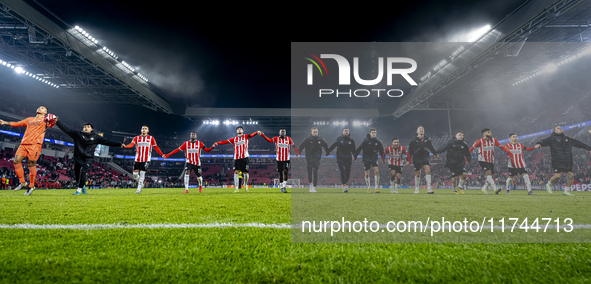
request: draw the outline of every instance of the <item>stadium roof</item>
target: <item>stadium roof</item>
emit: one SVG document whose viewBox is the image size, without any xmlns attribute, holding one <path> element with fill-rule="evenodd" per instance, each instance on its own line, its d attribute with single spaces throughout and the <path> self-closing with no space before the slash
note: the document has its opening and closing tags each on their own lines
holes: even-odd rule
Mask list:
<svg viewBox="0 0 591 284">
<path fill-rule="evenodd" d="M 448 64 L 421 84 L 399 103 L 384 104 L 384 110 L 395 110 L 381 112 L 382 116 L 393 116 L 397 118 L 412 110 L 461 109 L 485 109 L 481 94 L 492 89 L 506 88 L 543 70 L 549 62 L 559 62 L 585 50 L 588 46 L 591 35 L 591 1 L 575 0 L 541 0 L 539 1 L 527 1 L 493 27 L 481 38 Z"/>
<path fill-rule="evenodd" d="M 37 76 L 55 84 L 63 91 L 65 101 L 76 103 L 91 103 L 96 102 L 139 105 L 154 110 L 169 113 L 173 112 L 170 105 L 149 85 L 144 77 L 85 32 L 81 29 L 77 29 L 64 21 L 36 1 L 8 0 L 0 0 L 0 53 L 1 59 L 13 65 L 18 66 Z"/>
</svg>

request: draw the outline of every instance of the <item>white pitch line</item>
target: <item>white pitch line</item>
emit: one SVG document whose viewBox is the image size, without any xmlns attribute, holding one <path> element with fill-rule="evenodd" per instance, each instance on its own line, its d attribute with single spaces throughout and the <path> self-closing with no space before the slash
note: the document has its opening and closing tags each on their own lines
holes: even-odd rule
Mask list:
<svg viewBox="0 0 591 284">
<path fill-rule="evenodd" d="M 453 226 L 446 225 L 441 227 L 439 226 L 434 226 L 426 225 L 422 226 L 408 225 L 406 228 L 414 229 L 416 227 L 419 231 L 421 228 L 426 229 L 430 229 L 434 227 L 439 230 L 448 230 L 453 229 Z M 572 225 L 560 225 L 560 229 L 591 229 L 591 224 L 574 224 Z M 557 229 L 557 225 L 548 225 L 547 228 L 544 224 L 536 227 L 541 230 L 545 229 Z M 370 223 L 367 228 L 375 228 L 388 229 L 388 224 L 379 224 L 379 226 L 372 226 Z M 517 225 L 514 227 L 510 225 L 505 225 L 503 229 L 510 229 L 514 228 L 515 230 L 520 229 L 522 230 L 526 228 L 526 226 L 521 227 Z M 326 227 L 329 232 L 331 228 L 330 221 L 326 226 L 318 224 L 315 225 L 314 228 L 322 228 Z M 477 229 L 491 229 L 490 225 L 485 225 L 483 226 L 479 224 Z M 496 225 L 491 227 L 497 231 L 498 230 L 503 228 L 503 226 Z M 302 224 L 295 224 L 290 228 L 302 228 Z M 528 231 L 537 229 L 531 226 L 527 226 Z M 344 229 L 349 229 L 350 225 L 347 225 L 342 227 L 346 228 Z M 306 224 L 304 229 L 309 229 L 310 226 Z M 396 227 L 395 225 L 390 225 L 390 229 Z M 351 228 L 355 227 L 351 225 Z M 362 228 L 365 228 L 363 225 Z"/>
<path fill-rule="evenodd" d="M 245 223 L 241 224 L 227 223 L 196 224 L 189 224 L 183 223 L 179 224 L 163 223 L 158 224 L 74 224 L 70 225 L 54 224 L 15 224 L 11 225 L 5 224 L 0 224 L 0 229 L 69 229 L 80 230 L 103 229 L 143 228 L 152 229 L 198 228 L 232 228 L 230 227 L 238 228 L 242 227 L 261 228 L 290 229 L 292 225 L 288 224 L 274 224 L 252 223 Z"/>
<path fill-rule="evenodd" d="M 26 224 L 0 224 L 0 229 L 65 229 L 82 230 L 105 229 L 143 228 L 150 229 L 204 228 L 241 228 L 245 227 L 252 228 L 264 228 L 283 229 L 302 228 L 302 224 L 289 224 L 285 223 L 275 224 L 253 223 L 221 223 L 199 224 L 182 223 L 178 224 L 170 223 L 148 224 L 73 224 L 69 225 L 61 224 Z M 591 224 L 576 224 L 572 225 L 573 229 L 591 229 Z M 556 225 L 540 226 L 541 229 L 557 229 Z M 386 224 L 379 224 L 379 228 L 386 229 L 388 228 Z M 560 225 L 561 230 L 565 228 L 570 229 L 571 227 L 566 225 Z M 485 224 L 482 229 L 491 229 L 491 226 Z M 449 230 L 450 226 L 445 225 L 442 230 Z M 431 229 L 431 226 L 427 225 L 422 227 L 426 229 Z M 512 226 L 505 225 L 504 229 L 511 229 Z M 502 228 L 502 226 L 492 226 L 497 230 Z M 516 226 L 515 229 L 524 229 L 525 227 Z M 316 225 L 315 228 L 322 228 L 322 225 Z M 369 228 L 375 228 L 375 226 L 368 225 Z M 535 228 L 528 227 L 529 230 L 535 230 Z M 416 226 L 408 226 L 408 228 L 413 228 Z M 326 228 L 330 230 L 330 224 Z M 308 229 L 307 224 L 304 229 Z"/>
</svg>

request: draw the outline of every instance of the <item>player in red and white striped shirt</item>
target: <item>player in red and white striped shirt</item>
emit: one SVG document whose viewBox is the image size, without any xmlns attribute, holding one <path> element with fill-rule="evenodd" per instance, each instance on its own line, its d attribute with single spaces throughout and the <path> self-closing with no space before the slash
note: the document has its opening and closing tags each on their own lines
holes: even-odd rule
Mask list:
<svg viewBox="0 0 591 284">
<path fill-rule="evenodd" d="M 261 131 L 261 136 L 266 140 L 271 143 L 275 143 L 276 151 L 277 169 L 279 174 L 279 178 L 281 186 L 281 193 L 287 193 L 286 187 L 288 176 L 288 171 L 290 164 L 290 147 L 293 146 L 295 151 L 297 155 L 296 159 L 300 160 L 299 159 L 300 154 L 295 144 L 290 137 L 286 136 L 286 129 L 280 129 L 280 136 L 276 136 L 271 139 L 267 137 Z"/>
<path fill-rule="evenodd" d="M 201 174 L 201 166 L 200 157 L 201 149 L 205 150 L 206 152 L 210 152 L 215 146 L 210 147 L 212 148 L 206 148 L 202 142 L 197 140 L 197 132 L 191 132 L 190 136 L 190 140 L 184 143 L 178 148 L 167 154 L 162 157 L 165 159 L 176 153 L 180 151 L 184 151 L 186 160 L 185 173 L 184 181 L 185 187 L 185 193 L 189 193 L 189 183 L 191 170 L 194 171 L 198 179 L 199 188 L 199 192 L 202 193 L 202 186 L 203 182 Z"/>
<path fill-rule="evenodd" d="M 471 153 L 474 149 L 478 149 L 478 160 L 480 165 L 485 172 L 487 176 L 482 192 L 487 195 L 487 186 L 491 186 L 494 191 L 498 194 L 499 188 L 498 192 L 493 178 L 494 172 L 494 148 L 495 146 L 500 148 L 508 154 L 512 158 L 510 151 L 499 143 L 497 139 L 493 138 L 492 136 L 491 129 L 486 128 L 481 131 L 483 138 L 477 140 L 474 144 L 470 149 Z"/>
<path fill-rule="evenodd" d="M 148 135 L 149 131 L 148 126 L 142 126 L 141 131 L 141 135 L 134 137 L 133 141 L 129 144 L 124 147 L 127 148 L 132 148 L 135 144 L 136 148 L 136 153 L 135 157 L 134 170 L 133 172 L 134 178 L 138 183 L 138 187 L 136 193 L 141 193 L 144 185 L 145 171 L 146 173 L 148 165 L 151 160 L 151 156 L 152 148 L 155 149 L 161 156 L 165 155 L 163 153 L 157 145 L 154 137 Z"/>
<path fill-rule="evenodd" d="M 406 154 L 408 158 L 409 155 L 405 147 L 400 145 L 398 138 L 394 138 L 391 145 L 387 147 L 382 155 L 382 160 L 385 165 L 386 163 L 385 157 L 388 155 L 388 167 L 391 174 L 390 178 L 391 188 L 391 193 L 398 193 L 398 188 L 400 184 L 401 180 L 402 170 L 402 166 L 406 166 L 406 160 L 403 159 L 403 155 Z"/>
<path fill-rule="evenodd" d="M 511 157 L 508 161 L 508 165 L 509 175 L 506 181 L 506 192 L 508 195 L 511 182 L 513 181 L 513 177 L 521 174 L 524 180 L 528 191 L 528 195 L 536 195 L 531 190 L 531 183 L 526 169 L 525 168 L 525 163 L 523 155 L 523 150 L 530 151 L 536 149 L 533 147 L 528 148 L 524 145 L 520 143 L 517 143 L 517 136 L 514 132 L 509 135 L 510 142 L 504 146 L 511 152 Z"/>
<path fill-rule="evenodd" d="M 237 136 L 231 138 L 227 140 L 221 141 L 214 143 L 214 147 L 220 144 L 232 144 L 234 147 L 234 169 L 235 193 L 239 192 L 239 174 L 242 170 L 243 176 L 243 180 L 245 191 L 248 192 L 248 188 L 247 184 L 249 175 L 248 172 L 248 143 L 251 138 L 262 132 L 259 131 L 249 134 L 244 135 L 244 131 L 242 126 L 238 126 L 236 129 Z"/>
</svg>

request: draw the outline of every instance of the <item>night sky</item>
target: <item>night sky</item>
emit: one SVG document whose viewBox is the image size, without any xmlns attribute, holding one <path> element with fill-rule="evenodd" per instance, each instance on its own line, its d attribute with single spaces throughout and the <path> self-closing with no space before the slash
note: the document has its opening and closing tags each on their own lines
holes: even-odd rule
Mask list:
<svg viewBox="0 0 591 284">
<path fill-rule="evenodd" d="M 312 5 L 301 2 L 285 2 L 271 6 L 257 6 L 248 1 L 243 4 L 224 2 L 205 3 L 199 1 L 196 7 L 173 1 L 168 5 L 164 2 L 126 1 L 60 1 L 40 0 L 40 2 L 70 24 L 80 26 L 148 78 L 169 101 L 205 107 L 270 107 L 283 108 L 290 107 L 290 69 L 288 51 L 290 42 L 350 42 L 457 41 L 456 35 L 465 30 L 496 23 L 525 1 L 474 1 L 413 1 L 367 4 L 360 7 L 342 4 L 321 6 L 316 4 Z"/>
</svg>

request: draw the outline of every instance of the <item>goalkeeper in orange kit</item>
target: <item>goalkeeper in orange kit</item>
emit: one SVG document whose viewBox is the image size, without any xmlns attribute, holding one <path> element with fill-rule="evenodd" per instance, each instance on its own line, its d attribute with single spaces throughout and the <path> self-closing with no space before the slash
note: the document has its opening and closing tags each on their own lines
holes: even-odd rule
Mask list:
<svg viewBox="0 0 591 284">
<path fill-rule="evenodd" d="M 45 106 L 40 106 L 37 110 L 37 115 L 34 117 L 29 117 L 17 122 L 7 122 L 3 120 L 0 120 L 0 125 L 8 125 L 12 127 L 27 127 L 22 139 L 21 144 L 17 150 L 14 161 L 15 171 L 19 179 L 20 183 L 14 190 L 18 190 L 24 187 L 28 189 L 25 195 L 30 195 L 35 188 L 36 167 L 36 163 L 41 153 L 45 132 L 47 127 L 54 127 L 56 120 L 54 115 L 50 114 Z M 27 157 L 30 174 L 28 188 L 24 176 L 24 171 L 21 163 Z"/>
</svg>

